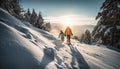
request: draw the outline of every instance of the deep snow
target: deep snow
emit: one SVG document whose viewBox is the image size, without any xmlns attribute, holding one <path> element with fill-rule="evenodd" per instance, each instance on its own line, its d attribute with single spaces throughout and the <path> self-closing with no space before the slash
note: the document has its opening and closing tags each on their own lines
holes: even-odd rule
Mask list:
<svg viewBox="0 0 120 69">
<path fill-rule="evenodd" d="M 34 27 L 30 24 L 26 22 L 22 22 L 9 14 L 5 11 L 1 9 L 0 10 L 0 69 L 46 69 L 44 68 L 49 69 L 120 69 L 120 50 L 115 49 L 109 46 L 105 46 L 99 45 L 100 46 L 94 45 L 89 45 L 81 43 L 75 40 L 72 40 L 72 44 L 69 46 L 64 43 L 64 45 L 57 37 L 59 36 L 55 36 L 52 32 L 52 34 Z"/>
</svg>

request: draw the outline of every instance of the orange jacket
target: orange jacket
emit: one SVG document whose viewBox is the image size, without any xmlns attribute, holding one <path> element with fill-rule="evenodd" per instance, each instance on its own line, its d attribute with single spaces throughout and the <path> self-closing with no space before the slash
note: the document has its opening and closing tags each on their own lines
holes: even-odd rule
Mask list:
<svg viewBox="0 0 120 69">
<path fill-rule="evenodd" d="M 66 28 L 65 33 L 65 35 L 72 35 L 72 32 L 70 28 Z"/>
</svg>

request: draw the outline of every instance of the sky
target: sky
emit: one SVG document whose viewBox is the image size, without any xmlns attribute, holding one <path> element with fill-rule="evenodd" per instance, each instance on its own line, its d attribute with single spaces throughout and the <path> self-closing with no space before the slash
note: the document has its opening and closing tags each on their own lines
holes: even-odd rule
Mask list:
<svg viewBox="0 0 120 69">
<path fill-rule="evenodd" d="M 105 0 L 21 0 L 21 6 L 25 9 L 23 10 L 27 10 L 29 8 L 32 12 L 33 7 L 37 13 L 41 12 L 43 17 L 45 20 L 45 21 L 53 23 L 62 23 L 68 25 L 84 25 L 88 24 L 87 25 L 91 24 L 92 25 L 96 25 L 98 20 L 95 20 L 95 18 L 97 15 L 97 14 L 100 10 L 100 8 L 102 4 Z"/>
</svg>

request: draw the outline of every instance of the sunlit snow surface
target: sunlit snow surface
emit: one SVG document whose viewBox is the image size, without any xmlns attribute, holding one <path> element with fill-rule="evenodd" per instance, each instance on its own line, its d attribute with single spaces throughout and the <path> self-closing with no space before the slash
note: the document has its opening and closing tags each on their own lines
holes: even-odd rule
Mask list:
<svg viewBox="0 0 120 69">
<path fill-rule="evenodd" d="M 73 39 L 71 40 L 72 44 L 68 46 L 66 43 L 62 43 L 57 37 L 59 36 L 55 36 L 52 32 L 52 34 L 42 30 L 38 29 L 34 27 L 30 24 L 26 22 L 22 22 L 9 14 L 5 11 L 1 9 L 0 10 L 0 69 L 120 69 L 120 54 L 119 50 L 112 48 L 113 47 L 98 45 L 100 46 L 94 45 L 89 45 L 83 44 Z"/>
</svg>

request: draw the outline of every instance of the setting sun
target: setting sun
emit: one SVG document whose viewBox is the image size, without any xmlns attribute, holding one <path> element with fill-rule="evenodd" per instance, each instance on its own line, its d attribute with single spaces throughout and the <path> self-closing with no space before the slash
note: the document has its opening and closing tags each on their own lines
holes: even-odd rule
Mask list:
<svg viewBox="0 0 120 69">
<path fill-rule="evenodd" d="M 54 17 L 50 16 L 52 17 L 44 17 L 44 18 L 46 22 L 55 23 L 60 23 L 66 26 L 79 25 L 86 25 L 93 24 L 93 25 L 98 21 L 93 18 L 95 17 L 91 17 L 84 15 L 78 15 L 72 14 L 70 15 L 66 15 Z"/>
<path fill-rule="evenodd" d="M 75 21 L 73 20 L 74 18 L 67 16 L 61 18 L 61 23 L 62 23 L 66 26 L 70 26 L 74 24 Z"/>
</svg>

